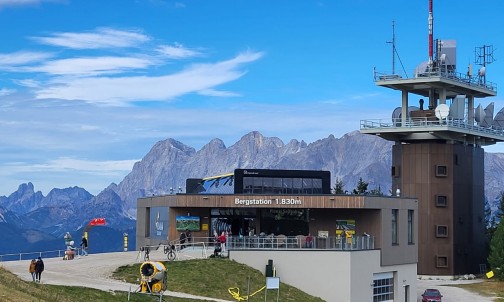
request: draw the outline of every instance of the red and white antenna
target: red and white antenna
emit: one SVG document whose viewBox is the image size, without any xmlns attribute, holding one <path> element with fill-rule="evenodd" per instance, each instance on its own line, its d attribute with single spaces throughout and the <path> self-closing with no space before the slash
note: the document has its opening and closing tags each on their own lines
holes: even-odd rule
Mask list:
<svg viewBox="0 0 504 302">
<path fill-rule="evenodd" d="M 429 0 L 429 15 L 428 20 L 429 32 L 428 36 L 429 44 L 429 67 L 432 67 L 433 61 L 433 0 Z"/>
</svg>

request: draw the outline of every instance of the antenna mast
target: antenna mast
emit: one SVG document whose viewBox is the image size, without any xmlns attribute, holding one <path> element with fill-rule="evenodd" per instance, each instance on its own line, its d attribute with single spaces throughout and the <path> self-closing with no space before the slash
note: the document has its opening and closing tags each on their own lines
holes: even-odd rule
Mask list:
<svg viewBox="0 0 504 302">
<path fill-rule="evenodd" d="M 429 13 L 428 22 L 429 32 L 428 36 L 429 50 L 428 48 L 429 56 L 429 63 L 428 61 L 429 67 L 432 67 L 433 63 L 433 0 L 429 0 Z"/>
<path fill-rule="evenodd" d="M 392 24 L 392 41 L 388 41 L 385 43 L 392 44 L 392 75 L 395 75 L 395 55 L 396 51 L 395 46 L 395 22 L 393 19 Z"/>
<path fill-rule="evenodd" d="M 493 56 L 493 45 L 483 45 L 483 46 L 475 48 L 475 63 L 483 67 L 479 68 L 478 75 L 482 80 L 483 78 L 483 83 L 486 84 L 486 65 L 489 64 L 493 63 L 495 60 Z"/>
</svg>

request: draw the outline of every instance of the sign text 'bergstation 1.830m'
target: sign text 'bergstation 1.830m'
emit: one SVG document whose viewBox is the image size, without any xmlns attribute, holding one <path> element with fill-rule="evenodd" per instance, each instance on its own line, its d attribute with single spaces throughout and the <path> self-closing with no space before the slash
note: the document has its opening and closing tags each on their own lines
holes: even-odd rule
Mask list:
<svg viewBox="0 0 504 302">
<path fill-rule="evenodd" d="M 302 205 L 302 200 L 291 198 L 266 199 L 245 199 L 235 198 L 235 205 L 255 206 L 260 205 Z"/>
</svg>

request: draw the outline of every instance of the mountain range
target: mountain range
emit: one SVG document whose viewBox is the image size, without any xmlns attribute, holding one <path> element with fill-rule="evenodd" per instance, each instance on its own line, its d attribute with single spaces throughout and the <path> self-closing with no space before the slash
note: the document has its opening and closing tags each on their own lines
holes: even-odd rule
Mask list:
<svg viewBox="0 0 504 302">
<path fill-rule="evenodd" d="M 330 171 L 333 185 L 338 178 L 343 181 L 344 189 L 350 192 L 355 188 L 360 177 L 369 184 L 369 190 L 379 190 L 386 195 L 391 195 L 391 179 L 390 175 L 392 143 L 376 136 L 364 135 L 357 131 L 348 133 L 338 139 L 332 135 L 309 144 L 293 139 L 286 144 L 277 137 L 264 137 L 261 133 L 254 131 L 245 135 L 231 147 L 226 147 L 221 139 L 213 139 L 198 151 L 172 138 L 157 142 L 143 158 L 135 164 L 131 172 L 118 184 L 112 183 L 96 196 L 79 187 L 52 190 L 45 196 L 39 191 L 35 191 L 33 183 L 20 184 L 17 191 L 7 196 L 0 196 L 0 240 L 11 244 L 0 246 L 0 254 L 64 248 L 63 234 L 68 231 L 78 237 L 90 220 L 97 217 L 106 217 L 107 226 L 93 229 L 94 251 L 98 252 L 122 250 L 122 233 L 130 233 L 130 248 L 134 248 L 136 201 L 139 197 L 167 194 L 178 191 L 180 187 L 183 193 L 186 178 L 200 178 L 232 172 L 238 168 L 301 169 Z M 485 191 L 488 209 L 495 213 L 504 187 L 504 153 L 485 153 Z"/>
</svg>

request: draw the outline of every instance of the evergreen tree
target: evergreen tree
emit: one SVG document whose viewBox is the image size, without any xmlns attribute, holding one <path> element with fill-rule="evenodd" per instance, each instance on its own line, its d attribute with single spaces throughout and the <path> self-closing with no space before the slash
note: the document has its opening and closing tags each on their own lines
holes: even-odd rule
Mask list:
<svg viewBox="0 0 504 302">
<path fill-rule="evenodd" d="M 492 212 L 489 204 L 485 202 L 485 212 L 486 232 L 488 235 L 490 239 L 491 239 L 498 225 L 502 219 L 504 215 L 504 192 L 500 192 L 500 201 L 497 209 L 495 214 L 492 214 Z"/>
<path fill-rule="evenodd" d="M 348 192 L 344 190 L 344 184 L 342 180 L 342 179 L 337 177 L 336 180 L 335 187 L 334 185 L 333 190 L 334 194 L 345 194 Z"/>
<path fill-rule="evenodd" d="M 488 257 L 488 262 L 496 278 L 500 280 L 504 280 L 504 222 L 501 221 L 498 225 L 491 240 L 490 245 L 490 253 Z"/>
<path fill-rule="evenodd" d="M 380 185 L 376 188 L 372 189 L 369 193 L 371 195 L 378 196 L 382 196 L 384 195 L 382 191 L 381 192 L 381 187 Z"/>
<path fill-rule="evenodd" d="M 363 181 L 362 177 L 359 177 L 359 180 L 356 187 L 353 191 L 352 193 L 356 195 L 364 195 L 368 193 L 367 191 L 368 187 L 368 183 Z"/>
</svg>

